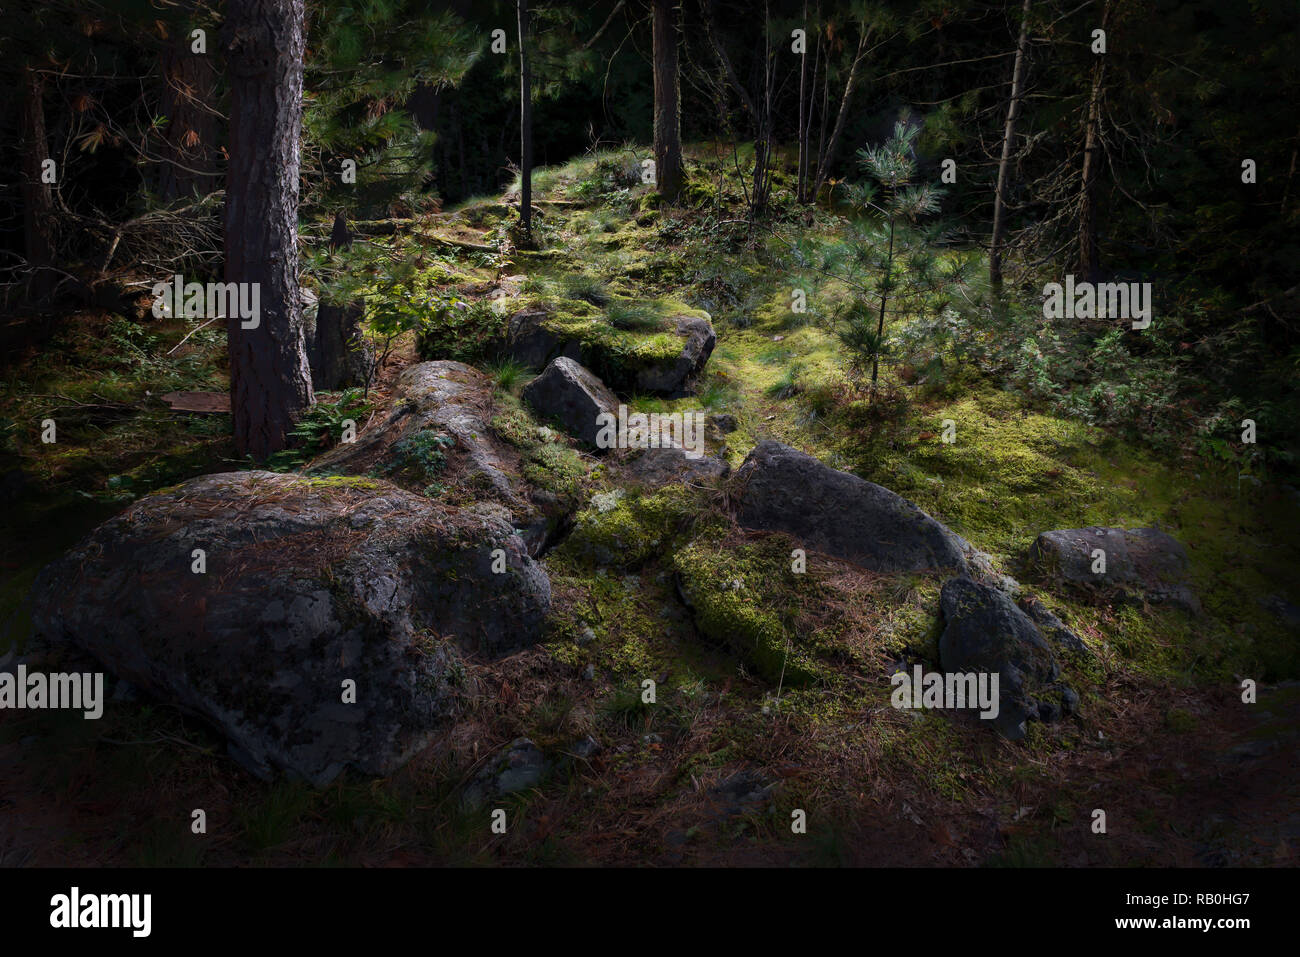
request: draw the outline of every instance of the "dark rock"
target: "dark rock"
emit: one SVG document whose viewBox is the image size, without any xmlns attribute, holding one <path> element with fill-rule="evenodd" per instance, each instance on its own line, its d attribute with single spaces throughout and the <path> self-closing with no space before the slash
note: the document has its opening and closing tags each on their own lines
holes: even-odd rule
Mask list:
<svg viewBox="0 0 1300 957">
<path fill-rule="evenodd" d="M 320 786 L 334 778 L 346 765 L 376 776 L 390 773 L 428 744 L 456 708 L 462 687 L 471 681 L 460 659 L 464 649 L 496 657 L 538 642 L 550 603 L 550 584 L 498 507 L 448 508 L 374 479 L 326 479 L 253 471 L 205 476 L 141 499 L 39 574 L 32 596 L 34 630 L 50 642 L 67 643 L 91 653 L 115 674 L 156 698 L 203 717 L 225 734 L 235 757 L 261 777 L 282 769 Z M 193 549 L 206 552 L 206 574 L 191 571 Z M 492 573 L 494 548 L 506 554 L 507 574 Z M 355 681 L 356 703 L 343 703 L 343 681 Z"/>
<path fill-rule="evenodd" d="M 531 369 L 544 369 L 553 359 L 563 356 L 580 363 L 584 357 L 580 342 L 565 337 L 544 324 L 548 314 L 544 309 L 530 308 L 515 313 L 508 319 L 508 351 L 515 360 Z"/>
<path fill-rule="evenodd" d="M 523 387 L 522 396 L 543 418 L 555 420 L 570 434 L 594 448 L 601 428 L 598 418 L 602 413 L 617 415 L 618 400 L 602 381 L 587 369 L 570 358 L 561 357 L 552 361 L 541 374 Z"/>
<path fill-rule="evenodd" d="M 630 476 L 647 485 L 656 487 L 677 482 L 697 482 L 724 477 L 730 473 L 730 466 L 721 459 L 703 454 L 692 456 L 679 446 L 673 446 L 646 449 L 629 467 L 628 472 Z"/>
<path fill-rule="evenodd" d="M 459 484 L 474 483 L 515 510 L 527 509 L 507 470 L 507 455 L 492 439 L 488 426 L 492 409 L 492 384 L 484 374 L 463 363 L 441 360 L 419 363 L 406 369 L 394 384 L 397 400 L 387 419 L 359 435 L 355 442 L 336 446 L 312 464 L 311 473 L 363 475 L 377 470 L 382 474 L 395 464 L 402 442 L 410 442 L 430 433 L 450 439 L 446 452 L 446 475 L 458 475 Z M 409 483 L 415 491 L 444 474 L 429 474 L 416 467 Z M 400 483 L 406 476 L 394 473 L 394 480 Z"/>
<path fill-rule="evenodd" d="M 736 431 L 738 424 L 734 415 L 728 414 L 713 414 L 708 417 L 708 422 L 721 434 L 729 434 Z"/>
<path fill-rule="evenodd" d="M 1035 598 L 1029 597 L 1021 601 L 1020 605 L 1047 638 L 1058 646 L 1075 653 L 1086 653 L 1088 649 L 1083 641 L 1041 603 Z"/>
<path fill-rule="evenodd" d="M 530 739 L 522 737 L 512 742 L 503 752 L 497 755 L 484 766 L 466 788 L 462 796 L 463 802 L 468 806 L 478 808 L 495 799 L 535 787 L 540 784 L 552 769 L 552 764 Z"/>
<path fill-rule="evenodd" d="M 728 816 L 741 813 L 771 801 L 777 786 L 776 782 L 768 782 L 756 771 L 746 769 L 732 774 L 711 789 L 710 794 L 720 805 L 720 816 Z"/>
<path fill-rule="evenodd" d="M 833 469 L 810 456 L 775 441 L 760 441 L 733 476 L 739 523 L 747 528 L 787 532 L 811 548 L 880 572 L 906 572 L 946 569 L 968 574 L 967 556 L 975 551 L 970 544 L 907 500 L 886 489 L 851 474 Z"/>
<path fill-rule="evenodd" d="M 706 318 L 695 316 L 678 316 L 669 320 L 669 328 L 683 340 L 681 352 L 670 360 L 631 365 L 632 380 L 631 387 L 634 391 L 658 393 L 670 396 L 689 395 L 694 381 L 703 369 L 716 343 L 716 335 L 710 322 Z"/>
<path fill-rule="evenodd" d="M 1188 583 L 1189 561 L 1186 551 L 1176 539 L 1154 528 L 1131 529 L 1092 527 L 1050 531 L 1040 534 L 1031 547 L 1028 556 L 1029 565 L 1055 584 L 1084 588 L 1111 587 L 1123 592 L 1134 592 L 1154 602 L 1168 602 L 1194 613 L 1200 613 L 1200 603 Z M 1092 571 L 1095 549 L 1105 551 L 1105 572 L 1099 574 Z"/>
<path fill-rule="evenodd" d="M 1077 695 L 1059 683 L 1060 668 L 1051 646 L 1032 619 L 1000 590 L 962 577 L 946 581 L 941 592 L 941 613 L 944 626 L 939 640 L 940 666 L 945 673 L 999 674 L 999 713 L 994 723 L 1007 738 L 1017 740 L 1024 736 L 1026 720 L 1053 721 L 1077 708 Z"/>
</svg>

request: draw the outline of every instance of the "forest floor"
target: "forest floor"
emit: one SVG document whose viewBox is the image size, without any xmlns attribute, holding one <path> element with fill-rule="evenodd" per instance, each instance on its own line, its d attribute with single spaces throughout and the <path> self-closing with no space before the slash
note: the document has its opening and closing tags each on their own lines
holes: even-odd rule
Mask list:
<svg viewBox="0 0 1300 957">
<path fill-rule="evenodd" d="M 1089 656 L 1063 664 L 1082 699 L 1081 714 L 1010 743 L 973 719 L 890 708 L 888 674 L 894 660 L 933 653 L 939 580 L 923 575 L 890 580 L 810 555 L 810 590 L 754 595 L 753 612 L 786 620 L 818 656 L 819 679 L 801 687 L 772 686 L 728 646 L 703 639 L 672 583 L 687 560 L 703 574 L 746 580 L 771 542 L 734 528 L 708 540 L 663 533 L 662 515 L 684 528 L 717 508 L 707 490 L 629 491 L 608 516 L 584 512 L 569 540 L 545 557 L 556 600 L 554 638 L 504 660 L 475 664 L 486 691 L 481 705 L 401 771 L 382 781 L 347 775 L 324 789 L 254 779 L 226 756 L 219 735 L 170 707 L 132 698 L 115 702 L 102 719 L 10 712 L 0 716 L 0 864 L 360 865 L 451 864 L 827 864 L 912 866 L 1295 865 L 1300 844 L 1300 786 L 1294 760 L 1300 724 L 1296 634 L 1269 605 L 1300 596 L 1300 510 L 1290 489 L 1242 486 L 1235 469 L 1157 450 L 1046 409 L 968 369 L 936 385 L 891 368 L 890 404 L 871 406 L 849 389 L 838 343 L 823 321 L 845 292 L 826 286 L 807 316 L 790 312 L 791 240 L 830 241 L 840 228 L 833 212 L 791 213 L 770 237 L 736 247 L 719 212 L 741 198 L 723 166 L 697 154 L 686 207 L 664 212 L 607 157 L 538 172 L 539 252 L 488 254 L 421 245 L 417 233 L 392 239 L 395 254 L 440 256 L 447 287 L 486 289 L 503 276 L 524 275 L 523 296 L 558 300 L 593 283 L 618 300 L 679 302 L 711 313 L 719 341 L 695 396 L 673 401 L 638 395 L 630 403 L 642 411 L 709 410 L 737 419 L 723 452 L 735 468 L 758 440 L 774 437 L 908 497 L 1019 577 L 1026 548 L 1042 530 L 1088 526 L 1161 527 L 1186 545 L 1205 615 L 1052 592 L 1023 579 L 1089 645 Z M 0 618 L 20 642 L 26 627 L 21 599 L 44 563 L 140 494 L 200 473 L 237 469 L 225 415 L 173 412 L 162 394 L 225 389 L 221 333 L 182 321 L 89 312 L 63 317 L 49 340 L 6 368 L 0 423 L 26 486 L 0 528 Z M 557 757 L 588 734 L 602 747 L 507 801 L 518 826 L 494 836 L 459 791 L 485 761 L 522 735 Z M 430 218 L 419 227 L 463 244 L 492 245 L 507 225 L 509 193 Z M 645 535 L 633 563 L 597 568 L 582 559 L 583 537 L 596 542 L 613 526 Z M 574 449 L 584 497 L 621 487 L 617 471 Z M 411 336 L 399 340 L 370 399 L 382 410 L 393 375 L 417 358 Z M 520 415 L 523 376 L 498 364 L 495 400 L 503 414 Z M 30 421 L 58 420 L 58 444 L 18 441 Z M 640 704 L 640 680 L 658 681 L 659 705 Z M 1242 704 L 1241 679 L 1260 682 L 1259 704 Z M 208 834 L 190 834 L 192 809 L 206 810 Z M 959 443 L 938 441 L 943 419 L 956 421 Z M 791 833 L 791 812 L 807 811 L 807 834 Z M 1106 811 L 1107 833 L 1093 833 L 1094 810 Z"/>
</svg>

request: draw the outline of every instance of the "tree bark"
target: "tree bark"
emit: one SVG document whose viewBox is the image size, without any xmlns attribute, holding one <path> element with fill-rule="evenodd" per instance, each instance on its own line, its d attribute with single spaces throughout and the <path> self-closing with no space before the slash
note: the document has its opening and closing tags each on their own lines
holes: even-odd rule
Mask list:
<svg viewBox="0 0 1300 957">
<path fill-rule="evenodd" d="M 654 153 L 657 188 L 664 201 L 673 205 L 679 199 L 683 183 L 683 167 L 680 131 L 679 73 L 675 7 L 676 0 L 653 0 L 654 122 Z"/>
<path fill-rule="evenodd" d="M 517 10 L 520 66 L 521 154 L 520 168 L 521 174 L 520 218 L 521 235 L 526 242 L 531 243 L 531 199 L 532 189 L 531 178 L 533 158 L 531 89 L 531 76 L 526 47 L 526 38 L 528 34 L 528 0 L 517 0 Z"/>
<path fill-rule="evenodd" d="M 807 4 L 804 0 L 802 26 L 805 32 L 804 39 L 804 48 L 800 56 L 800 75 L 797 135 L 798 143 L 797 179 L 796 198 L 798 202 L 803 202 L 805 197 L 806 151 L 806 140 L 805 129 L 807 118 L 807 107 L 805 99 L 806 75 L 807 14 Z"/>
<path fill-rule="evenodd" d="M 53 207 L 52 185 L 43 181 L 44 165 L 50 157 L 45 125 L 45 116 L 43 99 L 44 79 L 42 75 L 30 66 L 24 69 L 21 124 L 23 151 L 23 183 L 22 187 L 25 249 L 28 266 L 31 270 L 29 294 L 33 301 L 42 301 L 52 293 L 57 275 L 49 268 L 54 265 Z"/>
<path fill-rule="evenodd" d="M 217 75 L 210 54 L 193 54 L 189 28 L 183 30 L 162 55 L 161 63 L 164 88 L 159 111 L 168 119 L 164 132 L 165 149 L 159 177 L 159 194 L 166 203 L 197 194 L 206 194 L 218 188 L 216 142 L 218 134 L 218 119 L 214 105 Z"/>
<path fill-rule="evenodd" d="M 257 285 L 261 311 L 255 328 L 243 328 L 239 314 L 228 318 L 232 414 L 238 453 L 260 460 L 286 447 L 294 423 L 315 402 L 305 350 L 298 276 L 297 227 L 304 46 L 304 0 L 229 0 L 224 35 L 231 90 L 229 162 L 224 220 L 225 281 Z"/>
<path fill-rule="evenodd" d="M 1006 215 L 1006 194 L 1011 153 L 1020 106 L 1023 83 L 1025 54 L 1028 40 L 1028 22 L 1032 0 L 1024 0 L 1021 24 L 1014 62 L 1011 92 L 998 171 L 989 259 L 990 283 L 995 290 L 1002 287 L 1002 248 L 1004 239 Z"/>
<path fill-rule="evenodd" d="M 373 370 L 373 357 L 362 334 L 361 323 L 364 313 L 364 303 L 360 301 L 336 303 L 323 298 L 318 303 L 314 328 L 308 323 L 308 355 L 314 390 L 331 391 L 368 384 Z M 339 210 L 335 216 L 329 246 L 334 249 L 350 248 L 352 240 L 345 211 Z"/>
<path fill-rule="evenodd" d="M 1081 181 L 1079 227 L 1079 271 L 1082 278 L 1090 282 L 1096 281 L 1100 273 L 1100 261 L 1096 215 L 1096 191 L 1097 173 L 1101 160 L 1102 145 L 1100 131 L 1101 103 L 1104 92 L 1105 54 L 1094 54 L 1097 58 L 1093 68 L 1086 125 Z M 1111 6 L 1109 0 L 1103 9 L 1101 28 L 1106 30 Z"/>
</svg>

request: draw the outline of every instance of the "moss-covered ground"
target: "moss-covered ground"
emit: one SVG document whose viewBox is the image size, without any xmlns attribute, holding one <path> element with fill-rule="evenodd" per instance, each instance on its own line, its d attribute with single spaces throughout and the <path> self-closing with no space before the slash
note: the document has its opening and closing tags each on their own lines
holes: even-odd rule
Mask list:
<svg viewBox="0 0 1300 957">
<path fill-rule="evenodd" d="M 663 210 L 620 153 L 601 154 L 537 173 L 538 250 L 463 253 L 441 278 L 447 287 L 488 289 L 502 274 L 526 277 L 506 309 L 545 306 L 552 326 L 613 354 L 669 352 L 660 319 L 694 309 L 711 315 L 719 339 L 695 397 L 629 397 L 641 411 L 709 411 L 733 416 L 737 429 L 714 440 L 734 468 L 758 440 L 776 438 L 906 496 L 986 552 L 1085 639 L 1090 654 L 1063 659 L 1064 677 L 1082 695 L 1081 713 L 1011 744 L 974 719 L 891 709 L 889 675 L 899 661 L 936 662 L 939 578 L 879 575 L 813 554 L 794 572 L 795 539 L 742 531 L 728 518 L 726 486 L 641 489 L 540 422 L 517 396 L 528 375 L 488 352 L 479 361 L 497 380 L 491 431 L 518 453 L 522 480 L 577 505 L 570 529 L 545 559 L 556 601 L 547 642 L 504 661 L 477 664 L 482 700 L 441 742 L 387 781 L 348 777 L 324 790 L 254 781 L 224 756 L 220 740 L 196 722 L 147 701 L 115 706 L 100 723 L 15 715 L 0 716 L 1 798 L 35 841 L 12 837 L 0 859 L 40 863 L 733 863 L 1009 865 L 1295 863 L 1295 815 L 1277 811 L 1295 793 L 1294 760 L 1300 642 L 1272 605 L 1300 594 L 1300 507 L 1280 484 L 1243 485 L 1236 470 L 1056 415 L 977 371 L 960 369 L 939 385 L 910 385 L 906 368 L 890 367 L 874 399 L 851 387 L 842 348 L 825 321 L 846 292 L 826 283 L 803 314 L 790 309 L 797 276 L 789 242 L 832 243 L 840 226 L 832 211 L 802 212 L 779 221 L 771 234 L 745 235 L 725 211 L 740 199 L 739 184 L 710 146 L 695 149 L 683 206 Z M 223 417 L 174 414 L 153 399 L 164 390 L 222 388 L 219 340 L 200 332 L 173 354 L 185 326 L 114 317 L 109 351 L 76 318 L 66 323 L 59 348 L 8 369 L 1 414 L 12 453 L 39 492 L 25 497 L 3 532 L 5 581 L 0 610 L 21 634 L 21 598 L 40 564 L 133 496 L 202 472 L 233 467 Z M 1024 553 L 1039 531 L 1093 525 L 1163 528 L 1186 545 L 1204 616 L 1054 591 L 1023 569 Z M 493 836 L 485 814 L 462 809 L 457 790 L 488 757 L 522 734 L 558 757 L 588 734 L 602 744 L 596 755 L 565 761 L 540 787 L 505 801 L 513 826 Z M 420 226 L 452 241 L 489 244 L 510 234 L 509 203 L 486 197 Z M 771 803 L 728 809 L 711 789 L 741 769 L 777 784 Z M 410 336 L 400 340 L 372 397 L 382 406 L 393 371 L 416 357 Z M 34 421 L 59 416 L 59 443 L 41 446 Z M 208 809 L 208 839 L 188 833 L 190 808 Z M 1258 711 L 1240 701 L 1243 678 L 1264 687 Z M 1107 810 L 1108 834 L 1091 832 L 1094 809 Z M 793 811 L 807 811 L 807 834 L 791 833 Z"/>
</svg>

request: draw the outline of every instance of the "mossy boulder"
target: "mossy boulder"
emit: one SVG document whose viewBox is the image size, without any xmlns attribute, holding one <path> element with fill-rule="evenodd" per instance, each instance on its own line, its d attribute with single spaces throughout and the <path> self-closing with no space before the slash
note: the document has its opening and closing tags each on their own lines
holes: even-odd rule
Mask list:
<svg viewBox="0 0 1300 957">
<path fill-rule="evenodd" d="M 1057 585 L 1083 590 L 1108 589 L 1139 596 L 1155 602 L 1167 602 L 1193 613 L 1201 612 L 1200 602 L 1188 582 L 1190 563 L 1187 552 L 1177 540 L 1156 528 L 1129 529 L 1091 527 L 1050 531 L 1040 534 L 1030 548 L 1027 563 L 1041 575 Z"/>
<path fill-rule="evenodd" d="M 515 312 L 508 320 L 507 352 L 518 362 L 539 370 L 558 357 L 570 358 L 590 369 L 615 390 L 625 393 L 653 393 L 672 397 L 688 395 L 714 348 L 717 338 L 707 314 L 678 307 L 670 314 L 636 329 L 620 329 L 611 324 L 599 307 L 581 300 L 565 300 L 561 303 L 531 303 Z"/>
<path fill-rule="evenodd" d="M 418 363 L 403 371 L 394 388 L 397 398 L 387 418 L 360 433 L 355 442 L 339 444 L 312 464 L 311 473 L 350 474 L 379 474 L 416 491 L 435 481 L 473 482 L 516 512 L 529 511 L 505 451 L 493 441 L 489 428 L 493 407 L 491 380 L 478 370 L 459 362 L 442 360 Z"/>
<path fill-rule="evenodd" d="M 975 551 L 970 544 L 901 496 L 852 474 L 833 469 L 809 455 L 776 441 L 764 440 L 753 449 L 732 479 L 739 523 L 747 528 L 787 532 L 810 548 L 878 572 L 913 572 L 945 569 L 968 574 L 968 559 Z"/>
<path fill-rule="evenodd" d="M 788 539 L 775 535 L 766 540 L 735 549 L 705 534 L 672 556 L 680 596 L 692 612 L 697 631 L 709 641 L 732 650 L 759 676 L 769 683 L 790 686 L 807 685 L 824 676 L 824 667 L 816 660 L 789 622 L 795 618 L 799 606 L 790 570 Z"/>
<path fill-rule="evenodd" d="M 226 736 L 233 756 L 260 777 L 281 769 L 320 787 L 350 766 L 366 774 L 387 775 L 424 747 L 455 713 L 469 677 L 461 655 L 468 650 L 494 658 L 538 642 L 551 601 L 549 580 L 541 566 L 532 561 L 501 507 L 449 509 L 385 482 L 333 480 L 254 471 L 209 475 L 139 500 L 40 573 L 32 591 L 32 619 L 37 635 L 50 644 L 68 643 L 97 657 L 109 670 L 158 699 L 208 720 Z M 355 682 L 355 702 L 348 701 L 349 682 Z"/>
</svg>

